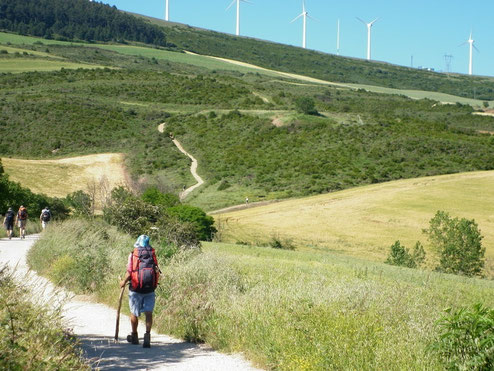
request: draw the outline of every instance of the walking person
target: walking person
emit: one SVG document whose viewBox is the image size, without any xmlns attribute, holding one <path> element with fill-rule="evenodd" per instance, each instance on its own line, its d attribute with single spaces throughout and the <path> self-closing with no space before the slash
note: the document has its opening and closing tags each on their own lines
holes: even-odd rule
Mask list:
<svg viewBox="0 0 494 371">
<path fill-rule="evenodd" d="M 16 219 L 20 232 L 20 237 L 21 239 L 25 239 L 25 230 L 27 222 L 28 216 L 27 209 L 23 206 L 21 205 L 17 213 Z"/>
<path fill-rule="evenodd" d="M 51 216 L 51 212 L 48 207 L 47 205 L 41 212 L 40 217 L 40 221 L 42 226 L 42 230 L 45 230 L 46 228 L 46 227 L 51 219 L 52 215 Z"/>
<path fill-rule="evenodd" d="M 146 235 L 140 235 L 134 245 L 134 248 L 128 259 L 126 275 L 120 283 L 122 289 L 128 281 L 129 283 L 129 306 L 131 313 L 130 319 L 132 331 L 127 337 L 127 341 L 133 344 L 139 344 L 138 331 L 138 321 L 141 313 L 145 313 L 146 329 L 146 333 L 144 334 L 143 347 L 150 348 L 150 333 L 152 325 L 152 314 L 155 303 L 155 290 L 157 286 L 160 272 L 154 249 L 150 246 L 150 238 Z"/>
<path fill-rule="evenodd" d="M 3 223 L 6 229 L 9 240 L 12 238 L 13 234 L 14 225 L 15 215 L 12 208 L 10 207 L 9 206 L 7 213 L 6 213 L 4 218 Z"/>
</svg>

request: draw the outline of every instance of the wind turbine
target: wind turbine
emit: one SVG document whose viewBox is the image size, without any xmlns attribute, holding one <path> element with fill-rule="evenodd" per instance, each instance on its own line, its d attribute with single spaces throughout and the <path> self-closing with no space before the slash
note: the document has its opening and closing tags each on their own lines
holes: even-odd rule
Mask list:
<svg viewBox="0 0 494 371">
<path fill-rule="evenodd" d="M 340 49 L 340 19 L 338 19 L 337 24 L 337 43 L 336 47 L 337 51 L 337 55 L 339 55 Z"/>
<path fill-rule="evenodd" d="M 236 4 L 236 35 L 239 36 L 240 32 L 240 2 L 250 3 L 249 1 L 245 0 L 233 0 L 227 8 L 226 10 L 230 9 L 235 2 Z"/>
<path fill-rule="evenodd" d="M 314 18 L 309 16 L 307 11 L 305 7 L 305 2 L 304 0 L 302 4 L 303 6 L 303 10 L 301 14 L 300 14 L 291 21 L 291 23 L 292 23 L 298 19 L 298 18 L 303 17 L 303 40 L 302 47 L 305 48 L 306 48 L 306 32 L 307 18 L 309 18 L 314 19 Z"/>
<path fill-rule="evenodd" d="M 168 21 L 169 21 L 169 0 L 166 0 L 165 5 L 165 20 Z"/>
<path fill-rule="evenodd" d="M 379 18 L 374 19 L 372 22 L 368 23 L 367 23 L 360 18 L 359 17 L 355 17 L 364 24 L 367 28 L 367 60 L 370 60 L 371 58 L 371 29 L 373 25 L 378 19 Z"/>
<path fill-rule="evenodd" d="M 469 45 L 469 75 L 472 75 L 473 73 L 473 48 L 474 48 L 478 51 L 479 51 L 476 46 L 475 48 L 474 42 L 475 42 L 472 38 L 472 32 L 470 32 L 470 34 L 469 39 L 459 46 L 465 45 L 467 42 Z"/>
</svg>

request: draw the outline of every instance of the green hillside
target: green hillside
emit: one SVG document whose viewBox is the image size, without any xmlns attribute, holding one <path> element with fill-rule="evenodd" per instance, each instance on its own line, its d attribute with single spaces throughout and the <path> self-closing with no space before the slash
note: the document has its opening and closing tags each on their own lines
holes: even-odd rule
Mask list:
<svg viewBox="0 0 494 371">
<path fill-rule="evenodd" d="M 432 91 L 446 93 L 458 96 L 486 100 L 494 100 L 494 78 L 488 77 L 477 77 L 455 74 L 445 74 L 402 67 L 381 62 L 369 61 L 332 55 L 291 46 L 244 37 L 239 37 L 168 22 L 153 18 L 143 17 L 164 28 L 168 42 L 173 44 L 182 49 L 201 54 L 229 58 L 285 72 L 296 73 L 329 81 L 373 85 L 399 89 Z"/>
</svg>

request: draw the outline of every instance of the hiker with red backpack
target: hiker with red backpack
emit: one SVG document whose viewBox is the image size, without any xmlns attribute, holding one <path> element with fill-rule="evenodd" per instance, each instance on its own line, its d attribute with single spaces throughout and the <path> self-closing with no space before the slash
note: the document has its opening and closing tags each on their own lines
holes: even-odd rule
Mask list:
<svg viewBox="0 0 494 371">
<path fill-rule="evenodd" d="M 141 313 L 145 313 L 146 327 L 146 333 L 144 334 L 143 347 L 150 348 L 150 333 L 152 325 L 152 314 L 155 303 L 155 290 L 158 283 L 160 271 L 154 249 L 150 246 L 150 238 L 146 235 L 140 235 L 134 245 L 134 248 L 128 259 L 127 269 L 125 277 L 119 284 L 122 289 L 129 281 L 129 305 L 131 313 L 130 319 L 132 331 L 127 337 L 127 341 L 133 344 L 139 344 L 139 340 L 137 331 L 138 325 L 138 320 Z"/>
<path fill-rule="evenodd" d="M 21 205 L 17 213 L 17 218 L 16 216 L 18 226 L 20 231 L 20 237 L 21 239 L 25 239 L 25 229 L 27 222 L 28 216 L 27 209 L 23 206 Z"/>
</svg>

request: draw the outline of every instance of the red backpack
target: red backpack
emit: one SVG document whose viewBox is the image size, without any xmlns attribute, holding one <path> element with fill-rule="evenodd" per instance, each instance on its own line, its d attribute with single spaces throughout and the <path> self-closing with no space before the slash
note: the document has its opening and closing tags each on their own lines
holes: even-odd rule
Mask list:
<svg viewBox="0 0 494 371">
<path fill-rule="evenodd" d="M 148 247 L 143 247 L 139 246 L 139 247 L 134 248 L 132 255 L 132 267 L 130 285 L 130 290 L 141 293 L 149 293 L 154 291 L 157 286 L 159 278 L 159 271 L 154 248 Z"/>
</svg>

